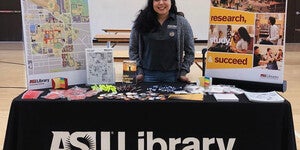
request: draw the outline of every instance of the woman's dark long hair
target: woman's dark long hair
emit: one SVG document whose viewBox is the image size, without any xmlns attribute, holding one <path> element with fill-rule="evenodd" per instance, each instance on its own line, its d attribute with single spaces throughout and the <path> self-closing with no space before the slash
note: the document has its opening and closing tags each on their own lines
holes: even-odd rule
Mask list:
<svg viewBox="0 0 300 150">
<path fill-rule="evenodd" d="M 241 38 L 246 41 L 248 42 L 248 45 L 251 41 L 251 38 L 246 28 L 244 27 L 240 27 L 238 30 L 238 32 Z"/>
<path fill-rule="evenodd" d="M 159 23 L 157 20 L 157 14 L 154 10 L 153 5 L 153 0 L 148 0 L 147 5 L 145 8 L 139 11 L 139 14 L 134 22 L 134 27 L 138 32 L 143 33 L 147 33 L 151 31 L 156 30 L 159 25 Z M 169 12 L 171 13 L 178 14 L 175 0 L 171 0 L 171 7 Z"/>
</svg>

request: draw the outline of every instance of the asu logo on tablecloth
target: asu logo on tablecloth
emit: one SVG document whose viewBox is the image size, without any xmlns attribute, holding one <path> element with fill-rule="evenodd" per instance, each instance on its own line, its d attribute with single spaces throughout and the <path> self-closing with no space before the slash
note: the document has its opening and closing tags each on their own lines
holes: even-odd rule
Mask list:
<svg viewBox="0 0 300 150">
<path fill-rule="evenodd" d="M 96 150 L 96 132 L 75 132 L 71 134 L 69 133 L 71 132 L 63 131 L 52 131 L 53 137 L 51 145 L 50 150 L 71 150 L 73 146 L 74 147 L 84 150 Z"/>
<path fill-rule="evenodd" d="M 207 69 L 217 69 L 224 68 L 224 69 L 228 68 L 232 69 L 237 68 L 252 68 L 252 61 L 253 63 L 252 55 L 239 54 L 235 53 L 222 53 L 208 52 L 207 55 L 207 60 L 206 65 L 207 63 Z"/>
<path fill-rule="evenodd" d="M 150 150 L 157 149 L 156 145 L 162 150 L 183 150 L 188 149 L 209 150 L 210 146 L 217 147 L 220 149 L 232 150 L 236 143 L 237 138 L 233 137 L 229 138 L 217 137 L 202 137 L 175 137 L 177 138 L 169 137 L 160 137 L 153 133 L 153 131 L 138 131 L 136 138 L 133 134 L 126 135 L 126 131 L 103 131 L 99 132 L 93 131 L 94 132 L 89 131 L 87 132 L 79 131 L 71 133 L 68 131 L 52 131 L 53 136 L 50 150 L 70 150 L 74 148 L 85 150 L 98 150 L 100 147 L 100 150 L 129 150 L 126 148 L 141 150 Z M 130 143 L 130 146 L 126 146 L 126 141 L 129 142 L 125 139 L 136 139 L 136 141 Z M 100 137 L 97 141 L 96 137 Z M 131 145 L 135 143 L 137 145 Z M 97 145 L 99 146 L 97 149 Z"/>
</svg>

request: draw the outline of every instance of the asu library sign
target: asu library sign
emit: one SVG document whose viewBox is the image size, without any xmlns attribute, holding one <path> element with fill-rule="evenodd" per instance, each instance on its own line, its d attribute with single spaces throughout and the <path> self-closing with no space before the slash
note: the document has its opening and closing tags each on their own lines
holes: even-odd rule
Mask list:
<svg viewBox="0 0 300 150">
<path fill-rule="evenodd" d="M 132 133 L 127 135 L 125 131 L 116 131 L 118 132 L 110 131 L 102 131 L 100 132 L 92 131 L 85 132 L 81 131 L 71 133 L 66 131 L 52 131 L 53 136 L 50 150 L 64 150 L 72 147 L 77 148 L 84 150 L 96 150 L 100 148 L 102 150 L 125 150 L 129 149 L 144 150 L 151 150 L 155 149 L 166 150 L 180 150 L 178 149 L 186 150 L 190 149 L 199 150 L 209 150 L 214 147 L 220 150 L 232 150 L 235 144 L 236 138 L 210 138 L 206 137 L 202 138 L 192 137 L 166 137 L 162 137 L 154 136 L 153 131 L 138 131 L 135 137 Z M 97 143 L 101 143 L 99 147 L 97 147 Z"/>
</svg>

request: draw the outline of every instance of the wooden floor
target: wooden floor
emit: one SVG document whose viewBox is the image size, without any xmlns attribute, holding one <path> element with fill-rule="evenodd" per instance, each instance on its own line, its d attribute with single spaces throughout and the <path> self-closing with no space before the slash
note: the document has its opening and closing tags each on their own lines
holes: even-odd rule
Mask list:
<svg viewBox="0 0 300 150">
<path fill-rule="evenodd" d="M 18 95 L 26 89 L 25 79 L 26 81 L 25 72 L 23 44 L 22 42 L 0 42 L 0 84 L 0 147 L 2 149 L 5 136 L 8 117 L 11 103 L 12 99 Z M 300 150 L 300 79 L 300 43 L 287 43 L 286 46 L 286 51 L 284 79 L 287 81 L 287 92 L 281 93 L 285 98 L 289 100 L 292 105 L 293 116 L 296 136 L 297 146 Z M 197 77 L 201 76 L 202 74 L 201 70 L 194 64 L 191 68 L 191 73 L 187 75 L 192 81 L 196 81 Z M 116 74 L 116 80 L 121 81 L 122 74 L 121 70 L 122 64 L 121 62 L 115 62 Z M 126 45 L 124 49 L 128 49 Z M 196 52 L 201 54 L 201 51 Z"/>
</svg>

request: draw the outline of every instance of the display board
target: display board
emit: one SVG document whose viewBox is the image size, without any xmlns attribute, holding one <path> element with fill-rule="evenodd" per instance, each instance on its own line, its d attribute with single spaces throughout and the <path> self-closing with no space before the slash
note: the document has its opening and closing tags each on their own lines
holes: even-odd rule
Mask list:
<svg viewBox="0 0 300 150">
<path fill-rule="evenodd" d="M 25 56 L 26 71 L 27 79 L 27 89 L 33 89 L 46 88 L 51 87 L 51 79 L 55 77 L 63 77 L 68 79 L 70 85 L 86 83 L 85 47 L 86 48 L 92 47 L 92 42 L 90 32 L 90 23 L 88 1 L 84 0 L 75 1 L 67 0 L 48 1 L 36 0 L 21 0 L 22 15 Z"/>
<path fill-rule="evenodd" d="M 210 77 L 217 78 L 241 81 L 250 81 L 262 83 L 283 84 L 284 63 L 285 49 L 286 9 L 287 0 L 261 1 L 254 0 L 240 1 L 225 1 L 211 0 L 210 15 L 209 21 L 208 48 L 205 75 Z"/>
</svg>

